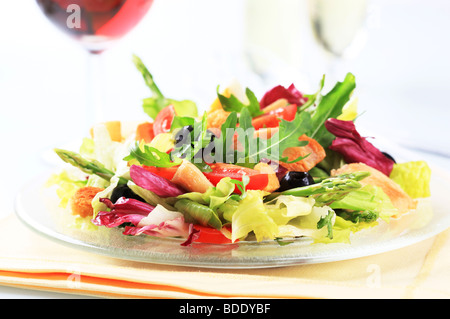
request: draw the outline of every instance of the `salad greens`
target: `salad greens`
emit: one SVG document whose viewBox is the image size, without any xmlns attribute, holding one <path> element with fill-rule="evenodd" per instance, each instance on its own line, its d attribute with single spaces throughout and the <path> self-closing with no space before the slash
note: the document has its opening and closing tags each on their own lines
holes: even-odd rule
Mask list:
<svg viewBox="0 0 450 319">
<path fill-rule="evenodd" d="M 181 159 L 176 159 L 176 161 L 172 161 L 172 159 L 169 154 L 163 152 L 154 147 L 137 142 L 136 142 L 135 146 L 130 149 L 130 154 L 123 159 L 127 161 L 136 160 L 141 164 L 149 166 L 164 167 L 169 167 L 176 166 L 181 164 Z"/>
<path fill-rule="evenodd" d="M 430 182 L 431 174 L 431 170 L 427 163 L 423 161 L 413 161 L 409 162 L 403 163 L 398 163 L 394 164 L 393 168 L 390 174 L 390 178 L 400 185 L 412 198 L 419 198 L 428 197 L 431 195 L 429 186 Z"/>
<path fill-rule="evenodd" d="M 333 239 L 333 218 L 335 215 L 335 213 L 331 208 L 325 216 L 321 216 L 318 222 L 317 223 L 317 228 L 320 229 L 326 227 L 327 231 L 327 233 L 326 237 L 330 238 L 328 239 Z"/>
<path fill-rule="evenodd" d="M 126 235 L 139 235 L 183 237 L 185 246 L 195 242 L 230 243 L 253 239 L 257 241 L 274 240 L 282 245 L 290 243 L 294 238 L 307 236 L 316 242 L 329 243 L 336 242 L 349 243 L 351 234 L 399 215 L 395 196 L 402 196 L 413 204 L 416 199 L 430 196 L 429 186 L 431 171 L 425 162 L 394 163 L 358 133 L 353 122 L 356 118 L 356 100 L 351 97 L 356 86 L 354 74 L 349 73 L 328 92 L 323 92 L 325 75 L 320 82 L 318 90 L 312 94 L 303 94 L 292 85 L 288 89 L 278 86 L 268 91 L 260 101 L 248 87 L 245 91 L 245 101 L 240 100 L 231 88 L 223 94 L 217 89 L 217 98 L 210 110 L 200 116 L 195 103 L 189 100 L 179 101 L 165 97 L 141 59 L 134 55 L 133 61 L 151 92 L 151 96 L 143 100 L 143 110 L 152 120 L 146 133 L 152 138 L 138 140 L 135 134 L 125 136 L 121 142 L 113 141 L 105 125 L 95 125 L 92 138 L 85 138 L 79 152 L 54 149 L 61 159 L 86 175 L 86 180 L 70 175 L 66 171 L 51 178 L 49 185 L 59 185 L 58 194 L 66 207 L 77 190 L 83 190 L 93 186 L 102 187 L 89 202 L 92 207 L 92 221 L 96 226 L 122 227 Z M 351 163 L 361 163 L 376 169 L 381 161 L 385 178 L 381 184 L 372 181 L 378 177 L 365 170 L 348 170 Z M 405 194 L 398 192 L 394 196 L 390 189 L 403 188 Z M 289 187 L 280 189 L 281 182 Z M 209 120 L 214 116 L 214 126 Z"/>
<path fill-rule="evenodd" d="M 95 160 L 91 161 L 84 158 L 79 154 L 70 151 L 59 149 L 55 149 L 56 154 L 64 161 L 72 165 L 77 167 L 81 170 L 87 174 L 92 175 L 96 175 L 109 182 L 115 174 L 111 171 L 109 169 L 105 168 L 103 164 Z M 119 177 L 119 184 L 125 184 L 129 181 L 122 177 Z"/>
<path fill-rule="evenodd" d="M 253 117 L 264 114 L 260 107 L 259 101 L 253 92 L 247 87 L 245 92 L 246 96 L 249 101 L 249 105 L 246 105 L 242 102 L 235 96 L 232 93 L 230 97 L 226 97 L 219 93 L 219 87 L 217 87 L 217 95 L 222 106 L 225 111 L 233 112 L 242 112 L 243 108 L 247 109 L 251 116 Z"/>
<path fill-rule="evenodd" d="M 325 147 L 329 146 L 335 137 L 327 130 L 324 124 L 328 119 L 337 117 L 342 114 L 342 110 L 345 105 L 350 99 L 352 93 L 356 86 L 354 74 L 348 73 L 343 82 L 338 82 L 330 92 L 320 98 L 320 102 L 318 105 L 311 118 L 311 122 L 309 125 L 312 129 L 308 132 L 310 137 L 316 139 L 319 143 Z"/>
<path fill-rule="evenodd" d="M 305 146 L 308 142 L 299 140 L 299 137 L 303 135 L 306 127 L 305 123 L 306 113 L 296 116 L 293 121 L 286 121 L 282 119 L 279 126 L 279 130 L 269 138 L 254 137 L 255 130 L 251 123 L 251 114 L 245 106 L 240 113 L 239 122 L 240 126 L 236 132 L 238 141 L 245 145 L 244 151 L 238 151 L 234 154 L 226 151 L 227 147 L 232 144 L 233 134 L 227 134 L 227 130 L 235 130 L 237 123 L 237 113 L 234 112 L 230 114 L 225 122 L 221 127 L 221 138 L 215 140 L 216 153 L 215 160 L 227 163 L 237 164 L 242 166 L 251 167 L 260 162 L 262 158 L 276 160 L 288 163 L 287 157 L 280 156 L 286 148 L 290 147 Z M 296 162 L 303 158 L 303 156 L 292 161 Z"/>
<path fill-rule="evenodd" d="M 178 101 L 173 99 L 167 98 L 163 95 L 161 91 L 154 81 L 153 76 L 149 71 L 142 61 L 138 56 L 134 55 L 133 57 L 133 61 L 136 67 L 141 73 L 146 84 L 150 89 L 152 93 L 152 97 L 147 98 L 143 100 L 143 108 L 144 112 L 148 114 L 152 119 L 155 119 L 159 112 L 165 107 L 169 105 L 173 105 L 179 116 L 184 116 L 197 117 L 197 107 L 194 101 L 186 100 Z"/>
<path fill-rule="evenodd" d="M 295 188 L 279 193 L 273 193 L 267 197 L 267 201 L 275 198 L 279 195 L 290 195 L 302 197 L 313 196 L 318 203 L 325 205 L 335 201 L 347 195 L 348 193 L 360 188 L 362 185 L 357 182 L 370 175 L 368 172 L 356 172 L 349 174 L 344 174 L 324 179 L 318 183 L 306 186 Z"/>
</svg>

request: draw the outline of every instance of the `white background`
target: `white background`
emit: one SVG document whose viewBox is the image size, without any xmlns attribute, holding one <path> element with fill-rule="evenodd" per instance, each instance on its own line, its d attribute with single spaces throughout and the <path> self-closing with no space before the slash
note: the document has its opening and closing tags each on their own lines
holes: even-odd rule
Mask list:
<svg viewBox="0 0 450 319">
<path fill-rule="evenodd" d="M 140 25 L 112 49 L 105 53 L 107 102 L 110 109 L 109 117 L 125 120 L 148 120 L 141 108 L 141 100 L 150 94 L 131 61 L 131 54 L 137 53 L 149 67 L 163 92 L 169 97 L 194 99 L 203 110 L 214 99 L 216 87 L 235 78 L 259 94 L 277 84 L 288 85 L 294 82 L 301 91 L 312 93 L 325 69 L 326 59 L 311 36 L 303 0 L 265 0 L 260 2 L 282 5 L 292 10 L 246 12 L 245 0 L 155 0 L 155 4 Z M 449 100 L 450 78 L 450 2 L 445 0 L 374 0 L 369 2 L 369 16 L 365 30 L 366 41 L 359 54 L 342 64 L 340 69 L 354 73 L 356 77 L 360 112 L 364 113 L 358 120 L 357 125 L 388 138 L 393 142 L 428 151 L 422 156 L 445 166 L 447 160 L 432 156 L 430 152 L 450 155 L 450 104 Z M 0 11 L 0 143 L 1 148 L 0 169 L 2 180 L 0 186 L 1 218 L 13 212 L 13 200 L 16 193 L 28 180 L 52 167 L 53 163 L 48 161 L 48 150 L 54 147 L 62 147 L 87 133 L 84 114 L 87 54 L 75 43 L 57 30 L 43 16 L 33 0 L 3 1 Z M 249 24 L 263 19 L 251 15 L 266 14 L 267 25 L 260 26 L 262 34 L 267 33 L 267 42 L 263 52 L 273 58 L 268 66 L 271 76 L 263 81 L 252 73 L 246 60 L 248 45 L 255 39 L 249 36 Z M 2 287 L 0 296 L 52 297 L 52 295 Z"/>
</svg>

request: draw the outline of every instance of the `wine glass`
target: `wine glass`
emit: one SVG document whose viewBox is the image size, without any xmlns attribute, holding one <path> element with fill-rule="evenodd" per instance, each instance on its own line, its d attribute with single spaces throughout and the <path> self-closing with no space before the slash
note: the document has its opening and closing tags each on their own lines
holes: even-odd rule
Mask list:
<svg viewBox="0 0 450 319">
<path fill-rule="evenodd" d="M 106 111 L 105 109 L 103 83 L 105 83 L 102 56 L 102 52 L 108 49 L 137 25 L 147 13 L 153 4 L 153 0 L 36 0 L 39 7 L 46 17 L 63 32 L 79 42 L 88 53 L 89 62 L 88 69 L 87 94 L 88 100 L 86 114 L 88 126 L 105 120 Z"/>
<path fill-rule="evenodd" d="M 327 75 L 332 78 L 332 83 L 338 80 L 339 72 L 338 68 L 342 59 L 353 56 L 359 51 L 364 43 L 364 37 L 363 28 L 367 14 L 367 0 L 308 0 L 308 11 L 313 33 L 317 41 L 328 55 L 328 60 Z"/>
</svg>

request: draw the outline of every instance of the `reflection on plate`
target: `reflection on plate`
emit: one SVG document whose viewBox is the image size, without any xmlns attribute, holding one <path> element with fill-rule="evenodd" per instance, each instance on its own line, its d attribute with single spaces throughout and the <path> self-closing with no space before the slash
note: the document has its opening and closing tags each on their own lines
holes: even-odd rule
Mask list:
<svg viewBox="0 0 450 319">
<path fill-rule="evenodd" d="M 42 176 L 31 181 L 19 193 L 16 199 L 16 213 L 23 222 L 37 232 L 53 240 L 84 250 L 116 258 L 152 263 L 217 268 L 262 268 L 337 261 L 372 255 L 404 247 L 432 237 L 450 227 L 450 207 L 447 201 L 446 191 L 450 182 L 450 176 L 447 172 L 433 167 L 431 186 L 432 198 L 424 201 L 420 205 L 431 205 L 433 214 L 422 215 L 426 209 L 403 215 L 402 217 L 387 224 L 381 222 L 378 226 L 364 230 L 352 235 L 350 244 L 313 244 L 309 238 L 301 238 L 287 245 L 280 245 L 273 241 L 260 243 L 248 242 L 221 245 L 196 243 L 188 247 L 180 246 L 181 239 L 163 239 L 146 236 L 124 236 L 119 229 L 100 228 L 96 231 L 89 231 L 67 226 L 70 214 L 58 206 L 59 201 L 53 189 L 43 187 L 49 175 Z"/>
</svg>

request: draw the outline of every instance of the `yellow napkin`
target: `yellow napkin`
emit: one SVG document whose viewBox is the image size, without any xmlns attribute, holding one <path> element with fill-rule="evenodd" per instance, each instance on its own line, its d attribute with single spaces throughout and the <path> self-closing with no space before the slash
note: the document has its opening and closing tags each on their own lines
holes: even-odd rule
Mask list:
<svg viewBox="0 0 450 319">
<path fill-rule="evenodd" d="M 417 244 L 387 253 L 351 260 L 329 263 L 262 269 L 226 270 L 176 266 L 168 266 L 121 260 L 89 253 L 61 245 L 39 235 L 30 230 L 13 215 L 0 221 L 0 285 L 115 298 L 220 298 L 224 297 L 241 298 L 450 298 L 450 229 L 435 237 Z"/>
</svg>

